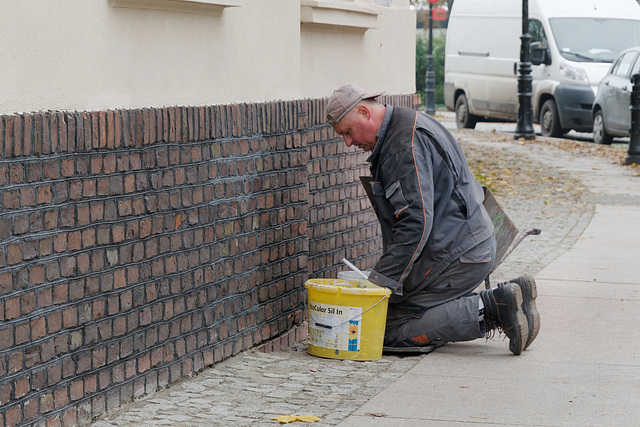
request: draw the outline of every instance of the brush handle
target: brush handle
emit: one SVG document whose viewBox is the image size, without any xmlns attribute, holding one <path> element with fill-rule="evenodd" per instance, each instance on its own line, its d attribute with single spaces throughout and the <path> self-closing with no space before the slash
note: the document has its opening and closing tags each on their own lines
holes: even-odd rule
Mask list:
<svg viewBox="0 0 640 427">
<path fill-rule="evenodd" d="M 351 269 L 361 275 L 364 279 L 368 279 L 368 276 L 366 275 L 354 265 L 346 259 L 344 257 L 342 261 Z"/>
</svg>

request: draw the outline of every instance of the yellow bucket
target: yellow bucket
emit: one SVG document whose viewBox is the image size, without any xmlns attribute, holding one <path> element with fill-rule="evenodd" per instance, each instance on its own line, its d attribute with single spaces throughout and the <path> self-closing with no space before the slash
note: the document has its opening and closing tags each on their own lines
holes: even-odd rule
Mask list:
<svg viewBox="0 0 640 427">
<path fill-rule="evenodd" d="M 367 281 L 336 279 L 310 279 L 305 284 L 308 294 L 308 333 L 309 339 L 308 352 L 314 356 L 350 360 L 376 360 L 382 358 L 382 352 L 388 302 L 390 291 Z"/>
</svg>

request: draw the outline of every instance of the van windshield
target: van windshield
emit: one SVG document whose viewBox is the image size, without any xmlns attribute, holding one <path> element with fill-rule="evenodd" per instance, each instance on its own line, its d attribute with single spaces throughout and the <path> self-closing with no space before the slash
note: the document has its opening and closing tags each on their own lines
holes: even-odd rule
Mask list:
<svg viewBox="0 0 640 427">
<path fill-rule="evenodd" d="M 623 50 L 640 44 L 640 21 L 634 20 L 587 18 L 551 18 L 549 22 L 560 53 L 566 59 L 579 62 L 613 62 Z"/>
</svg>

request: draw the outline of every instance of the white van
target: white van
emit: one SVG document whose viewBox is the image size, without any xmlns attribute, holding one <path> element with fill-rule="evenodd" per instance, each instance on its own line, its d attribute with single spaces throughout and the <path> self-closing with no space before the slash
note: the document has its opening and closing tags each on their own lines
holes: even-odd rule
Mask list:
<svg viewBox="0 0 640 427">
<path fill-rule="evenodd" d="M 543 135 L 558 137 L 572 129 L 581 132 L 592 132 L 592 117 L 591 110 L 598 84 L 621 51 L 640 44 L 640 6 L 636 0 L 528 0 L 533 89 L 532 100 L 534 121 L 540 123 Z M 518 81 L 522 28 L 522 0 L 455 0 L 450 15 L 446 41 L 444 95 L 446 107 L 456 112 L 457 127 L 474 128 L 477 121 L 517 120 L 518 96 Z"/>
</svg>

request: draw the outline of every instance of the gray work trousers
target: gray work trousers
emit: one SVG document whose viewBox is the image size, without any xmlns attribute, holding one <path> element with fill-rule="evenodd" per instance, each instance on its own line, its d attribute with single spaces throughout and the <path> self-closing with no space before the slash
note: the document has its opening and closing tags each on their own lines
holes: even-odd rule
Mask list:
<svg viewBox="0 0 640 427">
<path fill-rule="evenodd" d="M 484 323 L 479 316 L 479 294 L 473 292 L 484 280 L 491 270 L 495 258 L 496 248 L 495 238 L 493 236 L 466 253 L 447 267 L 440 276 L 423 291 L 411 296 L 406 300 L 396 304 L 389 304 L 385 333 L 384 345 L 398 347 L 422 346 L 430 344 L 472 340 L 483 337 L 486 331 Z"/>
</svg>

